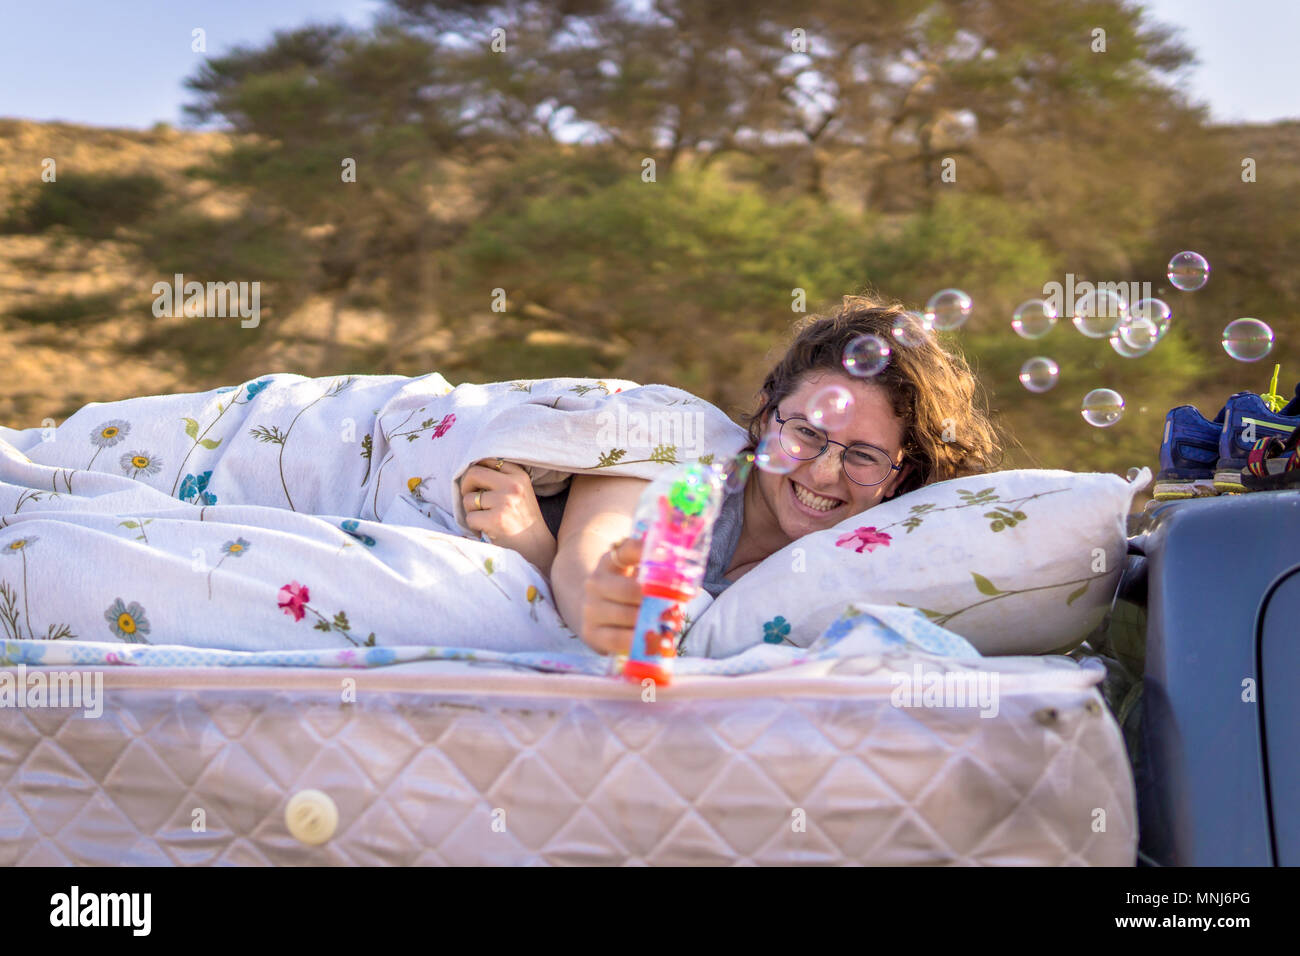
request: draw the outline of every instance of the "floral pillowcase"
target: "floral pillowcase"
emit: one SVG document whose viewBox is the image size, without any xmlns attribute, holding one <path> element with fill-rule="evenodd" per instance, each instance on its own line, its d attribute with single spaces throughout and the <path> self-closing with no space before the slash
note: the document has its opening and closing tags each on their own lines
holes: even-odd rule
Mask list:
<svg viewBox="0 0 1300 956">
<path fill-rule="evenodd" d="M 1116 475 L 1048 470 L 1017 470 L 946 481 L 921 488 L 851 517 L 834 528 L 803 537 L 774 554 L 731 586 L 700 616 L 683 641 L 684 654 L 724 658 L 762 641 L 807 646 L 853 602 L 914 607 L 935 623 L 964 637 L 984 655 L 1063 652 L 1079 643 L 1100 622 L 1112 600 L 1126 550 L 1125 525 L 1133 496 L 1150 472 L 1131 483 Z"/>
</svg>

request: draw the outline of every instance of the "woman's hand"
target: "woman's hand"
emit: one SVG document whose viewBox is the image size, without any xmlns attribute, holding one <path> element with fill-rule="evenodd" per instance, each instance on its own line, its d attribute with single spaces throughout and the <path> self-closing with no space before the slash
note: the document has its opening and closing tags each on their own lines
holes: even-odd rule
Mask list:
<svg viewBox="0 0 1300 956">
<path fill-rule="evenodd" d="M 567 626 L 594 649 L 603 653 L 623 653 L 629 648 L 641 596 L 634 572 L 641 555 L 641 542 L 626 540 L 632 531 L 634 514 L 648 481 L 636 478 L 577 474 L 572 479 L 564 514 L 558 533 L 558 548 L 550 580 L 556 605 Z"/>
<path fill-rule="evenodd" d="M 642 542 L 628 538 L 617 543 L 603 555 L 586 581 L 579 634 L 586 643 L 594 649 L 604 654 L 626 654 L 630 648 L 642 595 L 636 576 L 643 546 Z"/>
<path fill-rule="evenodd" d="M 516 551 L 548 576 L 556 553 L 556 540 L 545 524 L 529 475 L 520 465 L 493 458 L 477 462 L 466 471 L 461 480 L 462 502 L 467 514 L 466 522 L 470 529 L 486 535 L 493 544 Z"/>
</svg>

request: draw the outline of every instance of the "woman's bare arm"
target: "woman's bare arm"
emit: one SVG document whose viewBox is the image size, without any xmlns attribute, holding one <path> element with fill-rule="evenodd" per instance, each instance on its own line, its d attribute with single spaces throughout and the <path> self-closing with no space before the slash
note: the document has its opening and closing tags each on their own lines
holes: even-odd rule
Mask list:
<svg viewBox="0 0 1300 956">
<path fill-rule="evenodd" d="M 557 537 L 557 550 L 551 568 L 551 585 L 558 609 L 565 622 L 591 646 L 604 653 L 624 652 L 631 640 L 640 594 L 633 568 L 619 569 L 609 556 L 610 546 L 631 534 L 636 507 L 647 482 L 642 479 L 606 476 L 574 475 Z M 622 565 L 634 565 L 640 551 L 639 543 L 629 542 L 620 549 L 619 558 Z"/>
</svg>

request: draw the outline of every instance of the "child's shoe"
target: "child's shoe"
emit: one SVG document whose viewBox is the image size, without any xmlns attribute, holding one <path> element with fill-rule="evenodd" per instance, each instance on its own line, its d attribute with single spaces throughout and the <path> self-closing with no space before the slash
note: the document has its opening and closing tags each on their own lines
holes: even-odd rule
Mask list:
<svg viewBox="0 0 1300 956">
<path fill-rule="evenodd" d="M 1213 422 L 1206 420 L 1195 406 L 1185 405 L 1170 410 L 1167 414 L 1160 454 L 1160 468 L 1153 490 L 1154 499 L 1160 501 L 1215 496 L 1215 466 L 1218 459 L 1222 427 L 1225 420 L 1225 410 L 1221 410 Z"/>
</svg>

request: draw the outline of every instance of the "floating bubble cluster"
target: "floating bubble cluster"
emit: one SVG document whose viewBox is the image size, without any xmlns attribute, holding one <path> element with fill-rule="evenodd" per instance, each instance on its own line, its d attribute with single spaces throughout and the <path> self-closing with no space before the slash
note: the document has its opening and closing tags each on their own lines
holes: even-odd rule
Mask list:
<svg viewBox="0 0 1300 956">
<path fill-rule="evenodd" d="M 1204 257 L 1193 251 L 1184 251 L 1175 255 L 1170 261 L 1167 268 L 1167 277 L 1173 286 L 1181 291 L 1195 291 L 1204 287 L 1208 280 L 1211 266 Z"/>
<path fill-rule="evenodd" d="M 1019 376 L 1019 380 L 1024 387 L 1031 392 L 1040 393 L 1048 391 L 1057 384 L 1059 377 L 1059 368 L 1056 362 L 1049 358 L 1039 356 L 1027 360 L 1022 367 Z"/>
<path fill-rule="evenodd" d="M 1056 323 L 1058 315 L 1054 306 L 1042 299 L 1030 299 L 1020 304 L 1012 315 L 1012 328 L 1019 335 L 1027 339 L 1038 339 L 1050 332 Z"/>
<path fill-rule="evenodd" d="M 1109 427 L 1119 421 L 1124 412 L 1124 400 L 1116 391 L 1105 388 L 1098 388 L 1087 393 L 1083 400 L 1081 412 L 1084 419 L 1087 423 L 1096 427 Z"/>
<path fill-rule="evenodd" d="M 1173 311 L 1167 301 L 1149 296 L 1129 303 L 1122 291 L 1127 287 L 1136 287 L 1136 283 L 1101 283 L 1075 301 L 1071 318 L 1076 329 L 1086 337 L 1105 340 L 1121 358 L 1139 358 L 1149 353 L 1169 333 Z M 950 287 L 934 294 L 926 304 L 924 316 L 912 311 L 894 320 L 893 341 L 905 345 L 918 344 L 932 329 L 953 330 L 964 324 L 972 310 L 972 300 L 964 291 Z M 1271 354 L 1275 339 L 1273 329 L 1260 319 L 1246 317 L 1231 322 L 1223 329 L 1222 346 L 1229 357 L 1242 362 L 1255 362 Z M 1060 315 L 1049 300 L 1034 298 L 1022 302 L 1011 315 L 1011 327 L 1019 337 L 1033 341 L 1052 331 Z M 1211 269 L 1206 257 L 1188 249 L 1172 257 L 1167 266 L 1167 278 L 1176 289 L 1187 292 L 1199 290 L 1207 285 Z M 1084 397 L 1081 413 L 1085 421 L 1098 429 L 1112 426 L 1124 416 L 1125 400 L 1111 388 L 1095 388 Z M 1042 394 L 1059 384 L 1060 368 L 1054 360 L 1038 355 L 1025 361 L 1018 376 L 1024 389 Z M 877 364 L 883 367 L 878 337 L 872 337 L 865 359 L 851 361 L 846 350 L 845 368 L 856 375 L 872 375 Z M 1140 469 L 1129 469 L 1129 481 L 1134 480 Z M 1102 368 L 1099 360 L 1092 366 Z"/>
<path fill-rule="evenodd" d="M 877 375 L 888 365 L 892 351 L 890 345 L 882 338 L 873 334 L 865 334 L 855 338 L 846 346 L 842 358 L 842 365 L 847 372 L 856 377 L 865 378 Z"/>
<path fill-rule="evenodd" d="M 807 421 L 817 428 L 827 431 L 841 427 L 848 421 L 853 405 L 853 397 L 849 390 L 840 385 L 829 385 L 818 390 L 811 398 L 805 410 Z"/>
<path fill-rule="evenodd" d="M 1222 344 L 1225 351 L 1231 357 L 1239 361 L 1252 362 L 1263 358 L 1271 352 L 1274 341 L 1274 334 L 1271 328 L 1261 320 L 1253 318 L 1239 318 L 1229 323 L 1223 331 Z"/>
<path fill-rule="evenodd" d="M 1089 338 L 1106 338 L 1112 335 L 1121 321 L 1127 314 L 1127 305 L 1124 299 L 1111 289 L 1100 289 L 1085 294 L 1076 301 L 1073 317 L 1073 322 L 1077 330 Z"/>
<path fill-rule="evenodd" d="M 971 298 L 962 290 L 949 288 L 936 293 L 929 299 L 926 306 L 925 315 L 932 328 L 947 331 L 955 329 L 964 324 L 969 317 L 973 306 Z"/>
</svg>

